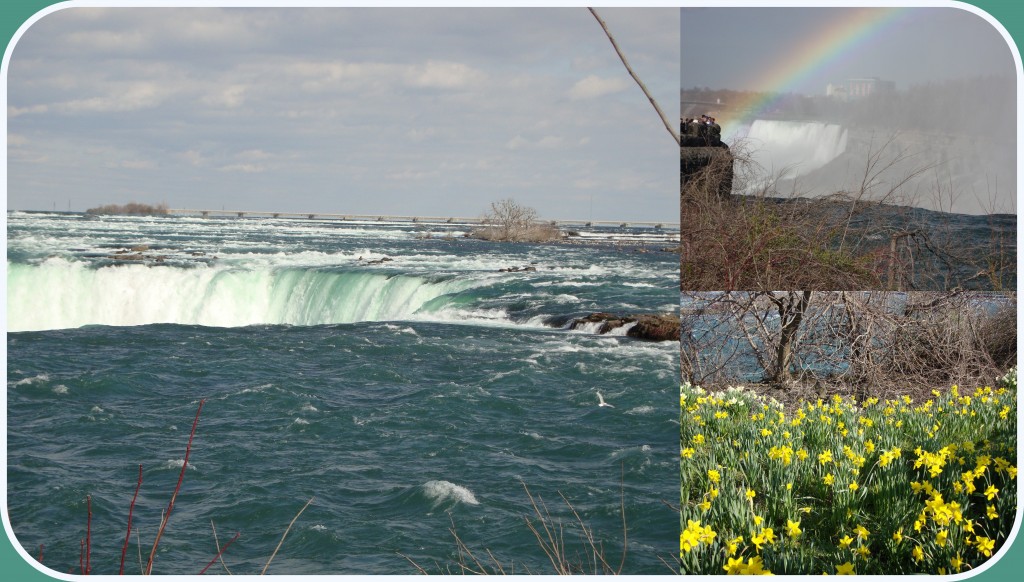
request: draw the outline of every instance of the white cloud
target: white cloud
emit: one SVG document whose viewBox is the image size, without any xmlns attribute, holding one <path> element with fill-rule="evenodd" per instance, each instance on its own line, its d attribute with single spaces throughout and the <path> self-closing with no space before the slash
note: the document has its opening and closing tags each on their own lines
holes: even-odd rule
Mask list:
<svg viewBox="0 0 1024 582">
<path fill-rule="evenodd" d="M 545 149 L 553 149 L 561 146 L 564 140 L 560 137 L 548 135 L 540 139 L 536 144 L 538 148 Z"/>
<path fill-rule="evenodd" d="M 64 102 L 54 107 L 62 111 L 70 113 L 94 113 L 131 111 L 156 107 L 167 95 L 166 88 L 155 82 L 143 82 L 126 84 L 110 84 L 108 95 Z"/>
<path fill-rule="evenodd" d="M 418 87 L 446 89 L 453 89 L 467 86 L 482 80 L 483 74 L 462 63 L 438 61 L 428 61 L 424 64 L 412 67 L 408 79 L 411 85 Z"/>
<path fill-rule="evenodd" d="M 594 75 L 589 75 L 573 85 L 569 92 L 569 97 L 574 100 L 580 100 L 597 98 L 624 90 L 628 87 L 628 82 L 624 79 L 619 77 L 611 78 L 605 78 Z"/>
<path fill-rule="evenodd" d="M 122 160 L 122 161 L 111 164 L 108 167 L 114 167 L 130 169 L 152 169 L 157 167 L 153 161 L 147 160 Z"/>
<path fill-rule="evenodd" d="M 548 135 L 543 137 L 536 141 L 532 141 L 520 135 L 517 135 L 505 143 L 505 147 L 511 150 L 528 149 L 552 149 L 560 147 L 564 143 L 564 139 L 558 136 Z"/>
<path fill-rule="evenodd" d="M 207 160 L 202 154 L 194 150 L 188 150 L 177 155 L 179 157 L 188 163 L 193 166 L 200 167 L 205 165 Z"/>
<path fill-rule="evenodd" d="M 259 149 L 252 149 L 239 152 L 235 154 L 235 159 L 250 160 L 265 160 L 272 157 L 274 155 Z"/>
<path fill-rule="evenodd" d="M 206 105 L 234 108 L 238 107 L 244 103 L 246 93 L 248 89 L 247 85 L 237 84 L 232 84 L 214 91 L 201 98 L 201 102 Z"/>
<path fill-rule="evenodd" d="M 9 117 L 15 117 L 26 114 L 33 113 L 45 113 L 49 110 L 48 105 L 43 104 L 24 107 L 8 106 L 8 113 Z"/>
<path fill-rule="evenodd" d="M 219 168 L 221 171 L 251 173 L 260 173 L 266 170 L 264 166 L 256 164 L 246 163 L 240 163 L 238 164 L 232 164 L 223 166 Z"/>
<path fill-rule="evenodd" d="M 507 149 L 514 150 L 520 149 L 529 145 L 529 141 L 519 135 L 517 135 L 504 144 Z"/>
</svg>

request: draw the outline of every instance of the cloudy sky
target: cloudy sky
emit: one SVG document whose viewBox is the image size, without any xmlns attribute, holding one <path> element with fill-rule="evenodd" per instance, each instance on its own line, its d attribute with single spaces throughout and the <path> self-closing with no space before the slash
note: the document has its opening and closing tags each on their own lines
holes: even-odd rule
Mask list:
<svg viewBox="0 0 1024 582">
<path fill-rule="evenodd" d="M 1014 65 L 1008 44 L 992 25 L 976 14 L 956 8 L 916 8 L 906 10 L 883 26 L 866 32 L 863 42 L 849 44 L 849 48 L 792 87 L 781 89 L 809 94 L 824 94 L 827 83 L 857 77 L 877 77 L 896 82 L 898 90 L 904 90 L 915 84 L 988 75 L 1014 75 Z M 855 17 L 862 9 L 830 8 L 683 8 L 681 16 L 681 87 L 686 88 L 706 86 L 715 89 L 775 91 L 780 87 L 758 85 L 765 71 L 798 57 L 807 40 L 833 24 Z"/>
<path fill-rule="evenodd" d="M 537 209 L 543 217 L 673 221 L 678 213 L 676 145 L 625 70 L 594 18 L 584 9 L 121 9 L 73 8 L 52 13 L 34 24 L 15 45 L 8 71 L 8 209 L 81 209 L 108 203 L 165 201 L 170 207 L 387 214 L 480 215 L 493 200 L 509 197 Z M 679 9 L 604 9 L 600 11 L 634 68 L 673 118 L 679 84 Z"/>
</svg>

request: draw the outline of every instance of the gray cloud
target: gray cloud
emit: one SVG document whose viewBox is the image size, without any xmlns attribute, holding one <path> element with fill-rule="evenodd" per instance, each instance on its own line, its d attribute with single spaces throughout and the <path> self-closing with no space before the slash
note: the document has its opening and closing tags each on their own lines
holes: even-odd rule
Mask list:
<svg viewBox="0 0 1024 582">
<path fill-rule="evenodd" d="M 675 146 L 640 91 L 632 83 L 601 30 L 585 9 L 112 9 L 71 8 L 48 15 L 31 27 L 14 48 L 8 75 L 9 168 L 9 208 L 89 207 L 111 202 L 164 200 L 171 206 L 255 207 L 306 212 L 480 214 L 493 199 L 511 196 L 553 218 L 582 215 L 593 197 L 594 218 L 672 220 L 677 212 Z M 605 9 L 600 11 L 636 70 L 671 115 L 679 86 L 679 9 Z"/>
</svg>

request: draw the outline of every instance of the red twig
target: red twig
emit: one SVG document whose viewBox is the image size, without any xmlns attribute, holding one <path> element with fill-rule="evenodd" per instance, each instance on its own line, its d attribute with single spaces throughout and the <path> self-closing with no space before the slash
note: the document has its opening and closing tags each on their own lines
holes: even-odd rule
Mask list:
<svg viewBox="0 0 1024 582">
<path fill-rule="evenodd" d="M 86 546 L 85 569 L 84 574 L 89 575 L 91 572 L 91 565 L 90 561 L 91 557 L 91 520 L 92 516 L 91 503 L 91 496 L 87 496 L 87 527 Z"/>
<path fill-rule="evenodd" d="M 202 408 L 206 399 L 202 399 L 199 404 L 191 431 L 183 463 L 176 486 L 163 517 L 159 528 L 150 554 L 148 558 L 145 574 L 150 576 L 158 545 L 169 519 L 175 501 L 178 494 L 187 468 L 193 440 Z"/>
<path fill-rule="evenodd" d="M 200 576 L 205 573 L 209 567 L 213 565 L 222 555 L 226 550 L 234 541 L 240 537 L 240 532 L 236 532 L 235 536 L 223 546 L 217 554 L 199 573 Z"/>
<path fill-rule="evenodd" d="M 128 519 L 126 537 L 122 549 L 121 560 L 120 564 L 119 575 L 124 575 L 124 565 L 132 527 L 133 510 L 143 479 L 143 467 L 140 463 L 136 490 L 130 505 Z"/>
<path fill-rule="evenodd" d="M 39 553 L 37 561 L 42 565 L 43 559 L 44 545 L 40 543 L 39 549 Z"/>
</svg>

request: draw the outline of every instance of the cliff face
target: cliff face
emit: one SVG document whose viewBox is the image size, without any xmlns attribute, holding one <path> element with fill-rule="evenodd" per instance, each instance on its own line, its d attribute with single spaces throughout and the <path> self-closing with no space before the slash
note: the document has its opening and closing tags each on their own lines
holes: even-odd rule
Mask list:
<svg viewBox="0 0 1024 582">
<path fill-rule="evenodd" d="M 707 186 L 718 192 L 719 196 L 730 196 L 733 178 L 732 156 L 727 145 L 721 141 L 721 128 L 717 125 L 707 125 L 696 123 L 682 123 L 681 128 L 681 156 L 680 173 L 682 190 L 681 194 L 685 199 L 687 187 Z"/>
</svg>

